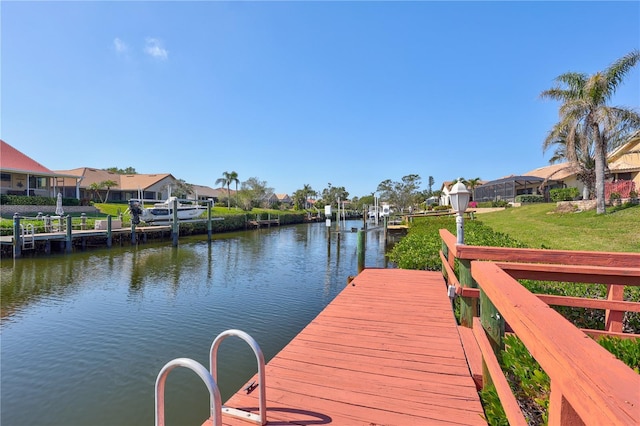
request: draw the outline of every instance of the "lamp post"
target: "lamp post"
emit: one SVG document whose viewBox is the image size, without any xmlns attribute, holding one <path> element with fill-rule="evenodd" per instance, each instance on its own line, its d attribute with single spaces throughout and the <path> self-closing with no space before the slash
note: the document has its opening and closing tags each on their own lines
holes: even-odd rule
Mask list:
<svg viewBox="0 0 640 426">
<path fill-rule="evenodd" d="M 463 215 L 467 208 L 470 197 L 470 192 L 462 182 L 462 178 L 460 178 L 457 183 L 454 184 L 449 194 L 450 196 L 452 207 L 456 214 L 457 244 L 464 244 L 464 234 Z"/>
</svg>

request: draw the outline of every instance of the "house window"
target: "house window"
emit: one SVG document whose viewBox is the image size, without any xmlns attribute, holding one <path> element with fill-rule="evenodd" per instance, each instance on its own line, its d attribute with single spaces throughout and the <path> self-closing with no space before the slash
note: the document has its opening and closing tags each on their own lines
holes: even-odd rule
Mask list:
<svg viewBox="0 0 640 426">
<path fill-rule="evenodd" d="M 43 177 L 37 177 L 31 176 L 29 179 L 29 187 L 32 189 L 46 189 L 47 187 L 47 178 Z"/>
<path fill-rule="evenodd" d="M 0 181 L 10 183 L 11 181 L 11 174 L 9 173 L 0 173 Z"/>
<path fill-rule="evenodd" d="M 632 180 L 632 178 L 631 173 L 617 173 L 616 176 L 616 180 Z"/>
</svg>

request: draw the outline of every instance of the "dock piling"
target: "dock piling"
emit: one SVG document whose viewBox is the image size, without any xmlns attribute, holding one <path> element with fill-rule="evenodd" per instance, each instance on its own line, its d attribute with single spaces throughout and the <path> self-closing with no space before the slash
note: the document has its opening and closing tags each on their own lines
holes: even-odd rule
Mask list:
<svg viewBox="0 0 640 426">
<path fill-rule="evenodd" d="M 18 258 L 21 257 L 21 253 L 22 243 L 21 239 L 20 218 L 18 214 L 19 213 L 15 213 L 13 217 L 14 223 L 13 236 L 14 234 L 13 242 L 13 246 L 14 258 Z"/>
<path fill-rule="evenodd" d="M 178 203 L 177 199 L 174 199 L 172 208 L 173 208 L 172 234 L 173 239 L 172 243 L 174 247 L 178 246 L 179 227 L 178 218 Z"/>
<path fill-rule="evenodd" d="M 111 215 L 107 215 L 107 247 L 110 248 L 112 247 L 112 217 Z"/>
<path fill-rule="evenodd" d="M 361 230 L 357 232 L 357 252 L 358 272 L 359 275 L 364 269 L 365 267 L 365 255 L 366 239 L 366 235 L 365 231 Z"/>
<path fill-rule="evenodd" d="M 72 252 L 72 218 L 69 214 L 66 218 L 66 231 L 65 246 L 65 250 L 68 254 Z"/>
</svg>

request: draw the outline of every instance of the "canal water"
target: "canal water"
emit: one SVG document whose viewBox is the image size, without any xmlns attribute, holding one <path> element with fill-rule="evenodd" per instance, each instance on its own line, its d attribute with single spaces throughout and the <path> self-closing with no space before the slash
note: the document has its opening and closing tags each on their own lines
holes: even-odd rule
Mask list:
<svg viewBox="0 0 640 426">
<path fill-rule="evenodd" d="M 158 373 L 165 363 L 177 357 L 192 358 L 208 368 L 209 349 L 215 336 L 227 329 L 241 329 L 253 336 L 269 360 L 314 318 L 346 285 L 348 276 L 357 274 L 357 233 L 345 232 L 328 237 L 325 223 L 318 223 L 216 235 L 211 244 L 201 237 L 181 240 L 177 249 L 166 242 L 21 259 L 3 259 L 1 263 L 0 384 L 0 422 L 3 426 L 26 425 L 152 425 L 154 420 L 154 385 Z M 208 392 L 196 374 L 184 368 L 171 371 L 166 384 L 166 421 L 168 425 L 200 425 L 208 416 Z M 219 349 L 218 383 L 224 402 L 257 371 L 253 351 L 239 338 L 227 338 Z M 384 255 L 385 244 L 382 232 L 369 230 L 367 234 L 365 265 L 369 267 L 387 267 Z M 347 223 L 347 229 L 362 226 L 362 221 Z"/>
</svg>

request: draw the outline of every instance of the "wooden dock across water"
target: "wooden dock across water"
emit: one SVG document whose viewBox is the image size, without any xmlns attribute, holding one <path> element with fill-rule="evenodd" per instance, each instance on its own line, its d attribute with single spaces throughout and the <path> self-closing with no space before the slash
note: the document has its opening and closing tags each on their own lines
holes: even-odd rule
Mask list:
<svg viewBox="0 0 640 426">
<path fill-rule="evenodd" d="M 365 269 L 305 328 L 266 365 L 266 381 L 267 417 L 269 425 L 462 425 L 486 425 L 478 395 L 464 353 L 442 275 L 438 272 L 390 269 Z M 228 400 L 224 405 L 258 413 L 258 389 L 247 396 L 242 389 Z M 223 425 L 248 425 L 247 421 L 223 415 Z"/>
</svg>

